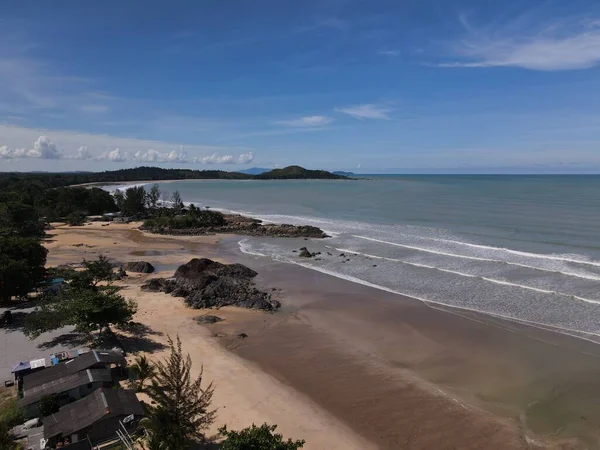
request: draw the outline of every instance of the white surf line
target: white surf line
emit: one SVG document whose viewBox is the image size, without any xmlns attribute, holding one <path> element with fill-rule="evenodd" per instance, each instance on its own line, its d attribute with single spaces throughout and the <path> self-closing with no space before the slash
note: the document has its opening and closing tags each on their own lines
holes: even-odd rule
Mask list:
<svg viewBox="0 0 600 450">
<path fill-rule="evenodd" d="M 454 309 L 473 312 L 480 314 L 496 317 L 510 321 L 528 325 L 548 331 L 571 336 L 576 338 L 585 340 L 596 344 L 600 343 L 591 339 L 580 335 L 579 334 L 586 335 L 600 337 L 600 333 L 596 333 L 556 326 L 500 314 L 491 312 L 484 311 L 451 304 L 436 300 L 432 300 L 417 296 L 413 294 L 409 294 L 398 291 L 360 279 L 356 277 L 339 273 L 325 268 L 295 261 L 283 258 L 279 258 L 271 256 L 266 256 L 280 262 L 297 265 L 309 269 L 313 270 L 342 279 L 390 293 L 407 297 L 421 301 L 427 306 L 438 309 L 431 305 L 439 305 Z M 249 250 L 245 251 L 240 249 L 244 253 L 262 256 Z M 573 334 L 566 332 L 579 333 Z"/>
<path fill-rule="evenodd" d="M 478 257 L 438 251 L 420 247 L 386 241 L 368 237 L 356 235 L 352 235 L 352 237 L 375 242 L 387 244 L 394 246 L 401 247 L 424 252 L 438 255 L 454 257 L 466 259 L 482 261 L 506 264 L 537 270 L 553 273 L 557 273 L 570 276 L 597 281 L 600 280 L 600 276 L 586 275 L 569 272 L 565 272 L 557 270 L 552 270 L 520 263 L 488 258 Z"/>
<path fill-rule="evenodd" d="M 458 241 L 438 238 L 418 237 L 418 238 L 441 242 L 445 242 L 483 249 L 514 254 L 527 257 L 545 259 L 569 262 L 600 267 L 600 262 L 568 258 L 555 255 L 541 254 L 519 251 L 501 247 L 489 246 Z"/>
<path fill-rule="evenodd" d="M 355 254 L 359 254 L 370 258 L 390 261 L 413 266 L 436 270 L 470 278 L 480 279 L 497 284 L 520 288 L 539 292 L 554 295 L 562 296 L 594 304 L 600 304 L 600 300 L 589 299 L 571 294 L 567 294 L 556 291 L 542 289 L 501 280 L 470 274 L 418 263 L 410 262 L 398 259 L 378 256 L 365 253 L 357 252 L 346 249 L 336 248 L 336 250 Z"/>
</svg>

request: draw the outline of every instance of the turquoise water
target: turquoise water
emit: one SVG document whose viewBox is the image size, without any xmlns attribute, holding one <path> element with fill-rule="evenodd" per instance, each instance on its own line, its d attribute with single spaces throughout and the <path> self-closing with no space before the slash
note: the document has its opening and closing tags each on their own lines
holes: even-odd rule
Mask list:
<svg viewBox="0 0 600 450">
<path fill-rule="evenodd" d="M 179 190 L 184 200 L 206 206 L 240 212 L 273 222 L 316 225 L 333 235 L 329 240 L 304 242 L 310 250 L 322 252 L 320 260 L 302 260 L 292 251 L 301 244 L 294 240 L 245 238 L 239 243 L 243 251 L 308 267 L 352 280 L 420 298 L 432 303 L 473 310 L 526 322 L 593 340 L 600 340 L 600 176 L 496 176 L 411 175 L 407 176 L 383 176 L 351 181 L 200 181 L 163 184 L 162 190 Z"/>
</svg>

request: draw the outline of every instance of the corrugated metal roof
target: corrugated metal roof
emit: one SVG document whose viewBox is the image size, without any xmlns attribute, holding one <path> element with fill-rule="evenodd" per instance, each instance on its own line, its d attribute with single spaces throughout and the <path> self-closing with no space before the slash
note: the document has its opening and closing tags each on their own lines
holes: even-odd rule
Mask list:
<svg viewBox="0 0 600 450">
<path fill-rule="evenodd" d="M 108 367 L 104 369 L 89 369 L 65 376 L 30 388 L 23 391 L 23 398 L 20 398 L 17 402 L 18 407 L 24 407 L 30 405 L 39 401 L 43 396 L 56 395 L 87 384 L 97 382 L 108 382 L 112 381 L 111 371 Z"/>
<path fill-rule="evenodd" d="M 134 391 L 130 390 L 98 389 L 88 396 L 61 408 L 59 412 L 44 419 L 44 438 L 49 439 L 59 435 L 68 436 L 92 425 L 102 419 L 114 416 L 124 416 L 132 414 L 139 416 L 144 415 L 144 410 Z"/>
<path fill-rule="evenodd" d="M 23 379 L 23 384 L 25 390 L 66 376 L 92 367 L 100 363 L 113 364 L 111 363 L 125 365 L 126 361 L 122 353 L 110 350 L 106 351 L 95 351 L 83 354 L 75 359 L 52 366 L 31 374 L 26 375 Z"/>
</svg>

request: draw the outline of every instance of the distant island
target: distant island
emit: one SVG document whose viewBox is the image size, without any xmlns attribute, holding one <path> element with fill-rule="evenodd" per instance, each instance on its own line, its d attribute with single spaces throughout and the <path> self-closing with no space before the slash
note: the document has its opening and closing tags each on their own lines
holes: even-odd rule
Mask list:
<svg viewBox="0 0 600 450">
<path fill-rule="evenodd" d="M 348 177 L 321 170 L 310 170 L 297 166 L 289 166 L 282 169 L 276 169 L 254 176 L 255 179 L 273 180 L 274 179 L 345 179 Z"/>
<path fill-rule="evenodd" d="M 100 172 L 66 172 L 62 173 L 4 172 L 0 173 L 0 189 L 16 182 L 27 182 L 48 187 L 62 187 L 80 184 L 95 183 L 112 183 L 138 181 L 182 180 L 191 179 L 265 180 L 288 179 L 346 179 L 347 177 L 322 170 L 310 170 L 297 166 L 291 166 L 281 169 L 269 170 L 256 175 L 245 173 L 213 170 L 169 169 L 143 166 L 135 168 Z"/>
<path fill-rule="evenodd" d="M 350 177 L 355 175 L 356 174 L 352 172 L 338 171 L 333 171 L 332 173 L 336 175 L 342 175 L 340 176 Z"/>
</svg>

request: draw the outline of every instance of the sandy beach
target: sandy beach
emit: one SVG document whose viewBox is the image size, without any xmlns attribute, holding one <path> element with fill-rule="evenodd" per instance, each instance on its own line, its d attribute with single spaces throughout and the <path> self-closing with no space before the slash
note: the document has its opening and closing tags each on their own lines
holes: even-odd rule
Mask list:
<svg viewBox="0 0 600 450">
<path fill-rule="evenodd" d="M 223 423 L 234 429 L 261 422 L 276 423 L 285 436 L 305 439 L 307 449 L 457 449 L 598 448 L 600 440 L 600 352 L 590 343 L 476 314 L 436 309 L 420 301 L 389 293 L 296 266 L 241 254 L 234 236 L 173 237 L 149 235 L 136 229 L 136 224 L 121 225 L 96 222 L 79 228 L 57 227 L 47 242 L 49 266 L 75 262 L 104 254 L 117 261 L 149 260 L 158 270 L 153 275 L 132 275 L 120 283 L 124 296 L 138 300 L 138 310 L 135 320 L 145 325 L 143 333 L 127 336 L 123 343 L 129 352 L 147 352 L 153 359 L 162 357 L 167 334 L 180 334 L 185 350 L 191 354 L 196 372 L 204 365 L 205 378 L 216 383 L 214 403 L 219 415 L 212 433 Z M 226 262 L 239 262 L 259 271 L 258 285 L 273 292 L 284 306 L 275 314 L 226 307 L 214 313 L 226 320 L 211 326 L 199 326 L 192 319 L 207 312 L 186 308 L 180 299 L 165 294 L 142 292 L 139 286 L 149 277 L 170 276 L 176 268 L 193 257 L 206 257 Z M 244 340 L 236 336 L 242 332 L 248 335 Z"/>
</svg>

